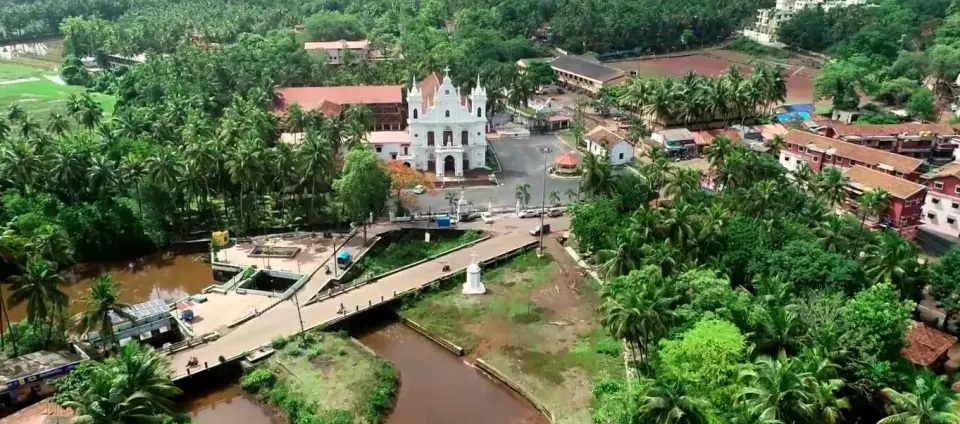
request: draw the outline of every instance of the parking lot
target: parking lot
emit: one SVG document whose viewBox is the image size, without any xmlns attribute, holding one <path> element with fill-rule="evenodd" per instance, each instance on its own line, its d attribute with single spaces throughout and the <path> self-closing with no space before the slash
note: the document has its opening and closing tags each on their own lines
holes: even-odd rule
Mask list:
<svg viewBox="0 0 960 424">
<path fill-rule="evenodd" d="M 546 155 L 546 167 L 551 167 L 559 157 L 572 149 L 551 133 L 546 135 L 535 135 L 525 139 L 488 140 L 489 146 L 495 153 L 501 165 L 501 171 L 496 172 L 499 186 L 467 188 L 465 193 L 467 200 L 484 209 L 488 203 L 498 206 L 514 205 L 516 201 L 515 192 L 518 185 L 529 184 L 530 206 L 539 205 L 543 191 L 544 155 L 540 149 L 545 146 L 553 151 Z M 459 188 L 448 188 L 418 197 L 417 210 L 424 212 L 450 209 L 445 197 L 446 193 L 450 191 L 459 192 Z M 565 193 L 570 189 L 578 190 L 578 180 L 558 180 L 547 177 L 546 182 L 546 197 L 553 191 L 558 191 L 563 203 L 569 202 Z"/>
</svg>

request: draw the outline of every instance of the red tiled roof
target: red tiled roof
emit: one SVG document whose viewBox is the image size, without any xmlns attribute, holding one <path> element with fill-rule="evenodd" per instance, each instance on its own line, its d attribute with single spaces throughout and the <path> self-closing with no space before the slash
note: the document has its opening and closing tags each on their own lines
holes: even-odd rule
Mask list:
<svg viewBox="0 0 960 424">
<path fill-rule="evenodd" d="M 903 199 L 908 199 L 925 189 L 925 186 L 879 171 L 858 165 L 844 171 L 844 175 L 848 177 L 853 185 L 859 185 L 861 190 L 878 189 L 882 189 L 894 196 Z"/>
<path fill-rule="evenodd" d="M 907 346 L 901 350 L 901 356 L 918 365 L 927 366 L 933 363 L 957 342 L 957 338 L 917 321 L 913 321 L 911 327 L 906 334 Z"/>
<path fill-rule="evenodd" d="M 339 40 L 340 41 L 317 42 L 306 42 L 303 47 L 307 50 L 325 50 L 340 49 L 344 48 L 349 49 L 361 49 L 368 48 L 370 43 L 368 40 L 351 41 Z"/>
<path fill-rule="evenodd" d="M 556 162 L 557 166 L 569 167 L 573 167 L 578 166 L 580 162 L 580 158 L 578 154 L 574 152 L 568 152 L 558 158 Z"/>
<path fill-rule="evenodd" d="M 46 399 L 17 412 L 0 420 L 0 424 L 41 424 L 45 423 L 48 417 L 73 417 L 73 412 L 68 409 L 62 408 L 51 400 Z"/>
<path fill-rule="evenodd" d="M 731 129 L 718 129 L 714 130 L 704 130 L 692 132 L 696 145 L 711 145 L 714 143 L 715 139 L 721 136 L 726 136 L 731 142 L 735 143 L 742 140 L 738 131 Z"/>
<path fill-rule="evenodd" d="M 784 137 L 785 142 L 802 146 L 814 147 L 824 151 L 834 149 L 833 154 L 873 166 L 881 163 L 892 167 L 897 171 L 906 174 L 917 172 L 923 164 L 922 160 L 880 150 L 810 133 L 804 131 L 792 130 Z"/>
<path fill-rule="evenodd" d="M 276 95 L 279 106 L 276 111 L 282 115 L 289 104 L 298 103 L 304 111 L 314 110 L 323 107 L 325 101 L 339 105 L 370 104 L 402 104 L 402 86 L 333 86 L 331 87 L 289 87 L 276 89 Z"/>
<path fill-rule="evenodd" d="M 442 85 L 442 80 L 436 72 L 432 72 L 417 85 L 421 93 L 422 102 L 421 103 L 422 110 L 426 111 L 429 107 L 433 105 L 438 88 Z M 467 96 L 461 96 L 461 104 L 469 109 L 472 109 L 470 102 Z"/>
<path fill-rule="evenodd" d="M 833 121 L 828 125 L 839 136 L 852 136 L 867 137 L 907 135 L 917 135 L 923 132 L 930 132 L 936 134 L 954 135 L 954 130 L 950 125 L 940 124 L 926 124 L 914 123 L 898 124 L 876 125 L 857 125 L 859 124 L 848 125 Z"/>
<path fill-rule="evenodd" d="M 622 136 L 602 126 L 597 126 L 586 134 L 585 138 L 591 142 L 602 146 L 607 149 L 620 142 L 625 140 Z"/>
<path fill-rule="evenodd" d="M 951 176 L 956 177 L 960 177 L 960 163 L 953 162 L 943 166 L 935 171 L 924 175 L 922 177 L 927 179 L 931 179 L 944 177 Z"/>
</svg>

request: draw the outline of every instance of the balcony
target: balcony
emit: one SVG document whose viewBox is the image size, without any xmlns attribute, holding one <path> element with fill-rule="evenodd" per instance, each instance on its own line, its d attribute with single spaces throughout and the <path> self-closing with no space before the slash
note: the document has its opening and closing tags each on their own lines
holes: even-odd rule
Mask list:
<svg viewBox="0 0 960 424">
<path fill-rule="evenodd" d="M 453 143 L 447 143 L 447 144 L 435 146 L 435 151 L 437 154 L 446 153 L 464 153 L 464 146 L 459 144 Z"/>
</svg>

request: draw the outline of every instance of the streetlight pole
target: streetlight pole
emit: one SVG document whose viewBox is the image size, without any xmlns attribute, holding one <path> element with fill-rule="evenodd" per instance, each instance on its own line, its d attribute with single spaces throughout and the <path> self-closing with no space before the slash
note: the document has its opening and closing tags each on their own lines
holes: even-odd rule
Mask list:
<svg viewBox="0 0 960 424">
<path fill-rule="evenodd" d="M 539 253 L 543 255 L 544 218 L 545 212 L 545 196 L 547 187 L 546 183 L 547 171 L 547 155 L 552 152 L 552 149 L 548 147 L 541 147 L 541 151 L 543 154 L 543 164 L 544 168 L 543 172 L 542 183 L 541 209 L 540 216 L 539 241 Z"/>
</svg>

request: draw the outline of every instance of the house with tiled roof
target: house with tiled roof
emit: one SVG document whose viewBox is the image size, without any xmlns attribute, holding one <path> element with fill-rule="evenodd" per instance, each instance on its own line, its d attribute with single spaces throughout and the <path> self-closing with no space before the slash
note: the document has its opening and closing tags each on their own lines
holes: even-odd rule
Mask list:
<svg viewBox="0 0 960 424">
<path fill-rule="evenodd" d="M 954 162 L 945 165 L 935 171 L 922 175 L 919 181 L 927 187 L 927 194 L 922 213 L 922 220 L 926 228 L 955 237 L 960 236 L 960 163 Z"/>
<path fill-rule="evenodd" d="M 864 193 L 874 190 L 883 190 L 890 194 L 890 199 L 886 209 L 875 216 L 866 216 L 866 224 L 875 229 L 884 228 L 896 229 L 904 238 L 912 238 L 921 222 L 922 207 L 926 194 L 926 187 L 881 171 L 858 165 L 844 171 L 844 175 L 848 180 L 847 185 L 848 199 L 843 206 L 858 217 L 863 215 L 859 205 L 859 199 Z"/>
<path fill-rule="evenodd" d="M 304 48 L 307 52 L 315 54 L 320 54 L 326 57 L 327 63 L 334 65 L 339 65 L 344 59 L 344 54 L 351 54 L 356 58 L 361 58 L 369 60 L 375 60 L 381 58 L 378 52 L 370 49 L 370 44 L 369 40 L 362 40 L 354 41 L 340 40 L 338 41 L 314 42 L 308 42 L 304 43 Z"/>
<path fill-rule="evenodd" d="M 946 360 L 948 351 L 957 342 L 957 338 L 944 332 L 917 321 L 912 321 L 912 325 L 908 330 L 906 336 L 906 345 L 900 352 L 902 357 L 915 364 L 924 367 L 928 367 L 935 371 L 939 371 Z"/>
<path fill-rule="evenodd" d="M 901 124 L 875 125 L 844 124 L 836 121 L 830 121 L 829 125 L 820 128 L 818 132 L 826 136 L 834 137 L 847 142 L 929 161 L 933 163 L 943 163 L 952 161 L 955 148 L 954 142 L 957 138 L 955 129 L 951 125 L 939 124 L 905 123 Z"/>
<path fill-rule="evenodd" d="M 846 169 L 859 165 L 914 182 L 918 180 L 924 164 L 923 160 L 852 143 L 799 130 L 790 130 L 784 137 L 785 144 L 780 152 L 779 161 L 785 168 L 791 171 L 796 171 L 803 164 L 807 164 L 813 172 L 818 172 L 826 167 L 831 166 Z"/>
<path fill-rule="evenodd" d="M 388 86 L 341 86 L 319 87 L 295 87 L 275 88 L 273 97 L 274 113 L 282 118 L 291 105 L 296 104 L 304 111 L 318 110 L 328 117 L 339 116 L 347 107 L 355 105 L 363 105 L 369 108 L 373 115 L 373 130 L 378 131 L 396 131 L 406 128 L 403 113 L 403 87 L 398 85 Z"/>
<path fill-rule="evenodd" d="M 597 156 L 606 157 L 609 163 L 614 166 L 627 164 L 632 161 L 634 152 L 634 146 L 623 137 L 615 132 L 603 126 L 597 126 L 584 136 L 584 140 L 589 152 Z"/>
<path fill-rule="evenodd" d="M 629 77 L 625 72 L 575 56 L 564 55 L 556 58 L 551 62 L 551 66 L 556 73 L 559 85 L 593 94 L 597 94 L 602 88 L 615 86 L 626 81 Z"/>
</svg>

